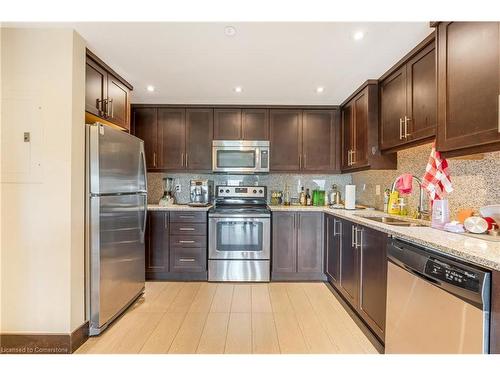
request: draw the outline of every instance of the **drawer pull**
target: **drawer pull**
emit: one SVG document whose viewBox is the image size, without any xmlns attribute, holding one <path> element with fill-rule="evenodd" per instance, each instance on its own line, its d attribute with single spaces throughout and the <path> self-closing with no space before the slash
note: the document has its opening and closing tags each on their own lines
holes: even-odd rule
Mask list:
<svg viewBox="0 0 500 375">
<path fill-rule="evenodd" d="M 196 242 L 193 240 L 179 240 L 179 243 L 184 244 L 191 244 Z"/>
<path fill-rule="evenodd" d="M 186 218 L 186 219 L 190 218 L 194 218 L 194 215 L 181 215 L 178 217 L 182 218 Z"/>
<path fill-rule="evenodd" d="M 179 258 L 179 261 L 182 262 L 195 262 L 195 259 L 193 258 Z"/>
<path fill-rule="evenodd" d="M 183 227 L 179 228 L 179 230 L 184 231 L 194 231 L 195 229 L 196 228 L 188 227 Z"/>
</svg>

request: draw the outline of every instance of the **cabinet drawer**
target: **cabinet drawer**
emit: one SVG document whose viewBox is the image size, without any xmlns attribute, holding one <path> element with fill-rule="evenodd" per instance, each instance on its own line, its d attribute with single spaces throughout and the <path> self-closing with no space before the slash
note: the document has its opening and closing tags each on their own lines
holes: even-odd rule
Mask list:
<svg viewBox="0 0 500 375">
<path fill-rule="evenodd" d="M 177 223 L 171 221 L 170 226 L 170 235 L 197 236 L 206 236 L 207 232 L 207 225 L 203 223 Z"/>
<path fill-rule="evenodd" d="M 193 248 L 171 247 L 170 258 L 170 272 L 201 272 L 206 271 L 206 260 L 207 252 L 206 248 Z"/>
<path fill-rule="evenodd" d="M 195 223 L 203 223 L 207 222 L 207 212 L 203 211 L 204 212 L 195 212 L 189 211 L 185 212 L 175 211 L 170 213 L 170 221 L 173 222 L 177 222 L 182 223 L 186 222 Z"/>
<path fill-rule="evenodd" d="M 193 248 L 206 248 L 206 236 L 187 236 L 175 235 L 170 238 L 170 247 Z"/>
</svg>

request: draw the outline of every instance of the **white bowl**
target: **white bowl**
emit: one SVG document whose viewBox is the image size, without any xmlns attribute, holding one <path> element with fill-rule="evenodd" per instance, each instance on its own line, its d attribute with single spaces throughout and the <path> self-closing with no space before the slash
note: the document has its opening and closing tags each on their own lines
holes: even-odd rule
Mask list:
<svg viewBox="0 0 500 375">
<path fill-rule="evenodd" d="M 495 220 L 495 221 L 500 227 L 500 204 L 495 204 L 497 205 L 490 205 L 482 207 L 479 210 L 482 217 L 490 217 Z"/>
</svg>

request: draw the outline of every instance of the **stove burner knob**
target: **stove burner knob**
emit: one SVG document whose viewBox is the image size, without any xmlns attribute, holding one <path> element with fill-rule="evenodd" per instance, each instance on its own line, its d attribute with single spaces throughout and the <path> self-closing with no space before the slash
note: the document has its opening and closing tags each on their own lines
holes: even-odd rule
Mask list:
<svg viewBox="0 0 500 375">
<path fill-rule="evenodd" d="M 222 193 L 225 191 L 222 189 L 221 188 L 219 192 Z"/>
<path fill-rule="evenodd" d="M 253 192 L 255 195 L 257 192 L 257 190 L 254 189 Z"/>
<path fill-rule="evenodd" d="M 262 195 L 263 191 L 262 188 L 261 190 L 260 188 L 259 193 L 261 193 Z"/>
<path fill-rule="evenodd" d="M 228 189 L 227 188 L 225 192 L 228 193 L 231 191 Z"/>
</svg>

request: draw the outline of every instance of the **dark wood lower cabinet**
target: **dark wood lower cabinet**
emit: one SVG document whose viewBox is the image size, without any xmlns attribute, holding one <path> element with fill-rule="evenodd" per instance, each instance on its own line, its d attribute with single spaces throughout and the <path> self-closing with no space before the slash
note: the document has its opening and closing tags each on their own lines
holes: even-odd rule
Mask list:
<svg viewBox="0 0 500 375">
<path fill-rule="evenodd" d="M 385 337 L 386 293 L 387 285 L 387 260 L 386 256 L 387 234 L 326 214 L 325 223 L 325 241 L 326 255 L 325 270 L 330 283 L 341 295 L 365 324 L 383 344 Z"/>
<path fill-rule="evenodd" d="M 359 267 L 359 286 L 360 288 L 358 310 L 364 320 L 383 342 L 385 334 L 386 297 L 387 281 L 387 260 L 386 256 L 387 234 L 365 227 L 357 226 L 358 233 Z"/>
<path fill-rule="evenodd" d="M 323 213 L 319 212 L 273 212 L 272 237 L 272 280 L 327 280 L 323 270 Z"/>
<path fill-rule="evenodd" d="M 169 267 L 169 213 L 166 211 L 148 211 L 145 240 L 145 253 L 146 279 L 153 279 L 160 278 L 168 273 Z"/>
<path fill-rule="evenodd" d="M 207 280 L 207 212 L 200 212 L 186 213 L 179 211 L 149 211 L 146 228 L 146 280 Z M 188 232 L 181 230 L 184 228 L 194 229 Z"/>
</svg>

